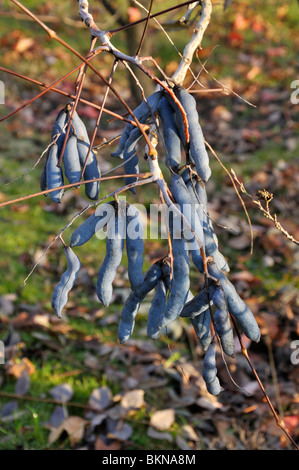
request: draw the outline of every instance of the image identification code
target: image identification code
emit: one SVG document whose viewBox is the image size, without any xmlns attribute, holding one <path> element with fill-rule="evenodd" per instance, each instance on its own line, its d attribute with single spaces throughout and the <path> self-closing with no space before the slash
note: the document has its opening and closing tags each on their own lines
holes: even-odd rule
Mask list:
<svg viewBox="0 0 299 470">
<path fill-rule="evenodd" d="M 196 462 L 195 455 L 184 455 L 180 454 L 174 455 L 175 454 L 170 455 L 156 454 L 155 455 L 147 454 L 142 458 L 134 456 L 130 456 L 126 457 L 119 456 L 119 457 L 110 455 L 102 458 L 102 464 L 113 465 L 124 465 L 128 466 L 132 468 L 136 463 L 140 462 L 145 463 L 148 465 L 161 465 L 165 464 L 186 465 L 195 464 Z"/>
</svg>

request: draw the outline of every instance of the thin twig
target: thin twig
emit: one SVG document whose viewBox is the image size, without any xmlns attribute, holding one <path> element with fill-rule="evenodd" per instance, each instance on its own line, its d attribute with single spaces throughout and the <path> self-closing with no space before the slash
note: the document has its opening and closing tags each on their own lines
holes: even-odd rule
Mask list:
<svg viewBox="0 0 299 470">
<path fill-rule="evenodd" d="M 299 450 L 298 446 L 289 433 L 286 428 L 285 424 L 283 420 L 277 413 L 258 375 L 256 370 L 253 365 L 251 361 L 247 350 L 243 342 L 241 335 L 234 318 L 232 315 L 230 315 L 241 347 L 241 351 L 248 363 L 254 375 L 263 394 L 275 419 L 277 425 L 285 434 L 297 450 Z"/>
<path fill-rule="evenodd" d="M 146 134 L 138 120 L 131 109 L 126 102 L 117 91 L 101 73 L 84 57 L 75 49 L 71 46 L 68 43 L 58 36 L 56 32 L 52 30 L 46 25 L 35 15 L 17 0 L 10 0 L 18 6 L 25 12 L 45 30 L 48 34 L 50 38 L 55 40 L 75 55 L 82 61 L 89 66 L 94 73 L 108 86 L 128 112 L 134 120 L 144 137 L 149 146 L 150 143 Z M 102 38 L 102 35 L 94 34 L 94 36 Z"/>
<path fill-rule="evenodd" d="M 251 106 L 256 108 L 257 106 L 247 100 L 241 96 L 233 90 L 215 78 L 206 68 L 204 64 L 202 64 L 202 63 L 198 57 L 197 57 L 200 64 L 201 64 L 202 68 L 214 81 L 220 85 L 225 89 L 229 90 L 229 92 L 233 94 L 241 100 L 245 102 L 247 104 Z"/>
<path fill-rule="evenodd" d="M 215 151 L 207 141 L 205 139 L 205 143 L 212 153 L 218 162 L 228 175 L 230 179 L 231 180 L 236 193 L 241 203 L 247 219 L 248 221 L 249 226 L 250 230 L 251 243 L 250 254 L 254 253 L 253 252 L 253 231 L 251 222 L 247 209 L 243 200 L 236 186 L 234 179 L 223 163 L 221 161 L 219 157 Z"/>
<path fill-rule="evenodd" d="M 150 0 L 150 5 L 147 18 L 145 24 L 142 36 L 139 44 L 138 49 L 136 53 L 136 56 L 139 56 L 141 50 L 145 37 L 147 31 L 150 18 L 153 4 L 153 0 Z"/>
<path fill-rule="evenodd" d="M 46 91 L 52 91 L 67 97 L 73 100 L 75 99 L 75 95 L 72 94 L 59 89 L 54 86 L 45 84 L 45 83 L 39 81 L 0 66 L 0 71 L 3 71 L 9 74 L 13 75 L 37 85 L 49 89 Z M 135 122 L 120 115 L 106 108 L 103 108 L 103 112 L 112 116 L 115 118 L 135 126 L 137 127 Z M 87 105 L 94 108 L 101 111 L 102 107 L 92 102 L 87 100 L 80 97 L 79 102 Z M 76 71 L 79 67 L 79 66 L 72 71 L 72 73 Z M 64 79 L 62 77 L 61 81 Z"/>
<path fill-rule="evenodd" d="M 236 175 L 235 171 L 231 168 L 231 173 L 234 179 L 240 187 L 241 192 L 245 194 L 249 198 L 253 204 L 255 204 L 264 215 L 268 219 L 272 221 L 277 229 L 289 240 L 299 246 L 299 241 L 295 239 L 292 235 L 290 235 L 286 229 L 284 229 L 278 220 L 276 214 L 271 214 L 269 205 L 273 198 L 273 194 L 272 194 L 265 190 L 258 191 L 258 195 L 259 199 L 258 200 L 248 193 L 243 183 L 240 182 Z M 261 202 L 262 200 L 266 203 L 266 209 Z"/>
<path fill-rule="evenodd" d="M 79 70 L 77 79 L 75 85 L 75 99 L 69 114 L 69 118 L 61 151 L 59 156 L 58 167 L 61 167 L 66 146 L 69 136 L 70 131 L 72 126 L 73 117 L 76 111 L 79 99 L 82 91 L 87 69 L 87 64 L 84 64 Z M 88 54 L 91 54 L 93 50 L 97 40 L 97 38 L 92 37 L 91 40 L 89 52 Z"/>
<path fill-rule="evenodd" d="M 107 32 L 112 35 L 116 33 L 132 27 L 137 25 L 147 20 L 148 17 L 146 17 L 131 23 L 127 24 L 115 29 L 111 29 Z M 188 1 L 183 3 L 182 3 L 166 9 L 154 14 L 150 15 L 150 19 L 156 18 L 157 17 L 161 15 L 175 10 L 182 7 L 189 5 L 193 1 Z"/>
<path fill-rule="evenodd" d="M 103 109 L 106 103 L 110 87 L 108 86 L 107 85 L 104 95 L 101 108 L 98 114 L 94 128 L 89 147 L 84 164 L 82 170 L 81 174 L 81 178 L 82 180 L 85 171 L 90 153 L 94 143 L 95 139 L 103 113 Z M 109 80 L 109 84 L 113 83 L 112 82 L 113 75 L 117 67 L 118 63 L 118 61 L 114 61 L 110 75 Z"/>
<path fill-rule="evenodd" d="M 48 404 L 53 404 L 61 406 L 61 405 L 73 407 L 80 408 L 92 411 L 99 412 L 97 408 L 87 405 L 81 403 L 75 402 L 70 401 L 66 402 L 48 398 L 35 397 L 27 395 L 21 395 L 14 393 L 0 391 L 0 396 L 4 398 L 7 398 L 27 401 L 31 401 Z"/>
<path fill-rule="evenodd" d="M 91 180 L 87 180 L 74 183 L 68 184 L 38 192 L 24 196 L 11 200 L 0 203 L 0 208 L 6 206 L 11 205 L 15 203 L 20 202 L 42 195 L 49 194 L 49 193 L 63 189 L 74 188 L 72 187 L 78 186 L 89 183 L 99 181 L 111 180 L 112 179 L 129 177 L 136 176 L 132 174 L 126 175 L 117 175 L 106 177 L 95 178 Z M 152 173 L 141 173 L 137 176 L 140 178 L 148 178 Z"/>
</svg>

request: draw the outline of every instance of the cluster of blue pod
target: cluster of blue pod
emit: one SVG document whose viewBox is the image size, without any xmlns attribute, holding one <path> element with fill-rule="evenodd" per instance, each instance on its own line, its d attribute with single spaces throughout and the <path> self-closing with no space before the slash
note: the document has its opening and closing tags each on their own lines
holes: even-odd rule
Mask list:
<svg viewBox="0 0 299 470">
<path fill-rule="evenodd" d="M 84 168 L 83 179 L 88 182 L 84 184 L 85 192 L 86 196 L 92 200 L 98 200 L 100 183 L 99 184 L 100 172 L 99 165 L 94 151 L 90 147 L 90 143 L 86 127 L 76 111 L 73 114 L 71 126 L 65 146 L 62 158 L 61 165 L 59 165 L 66 135 L 66 130 L 70 119 L 71 107 L 68 103 L 58 114 L 52 128 L 51 140 L 49 145 L 45 164 L 41 175 L 40 186 L 42 191 L 57 189 L 48 193 L 53 202 L 60 203 L 64 193 L 64 189 L 59 188 L 65 185 L 65 177 L 69 184 L 80 183 L 83 169 Z"/>
<path fill-rule="evenodd" d="M 135 206 L 127 202 L 123 204 L 115 200 L 103 204 L 73 232 L 69 247 L 65 247 L 67 269 L 53 293 L 52 306 L 59 317 L 67 301 L 69 291 L 73 286 L 80 268 L 80 261 L 72 249 L 84 244 L 100 230 L 107 226 L 106 255 L 98 273 L 96 289 L 99 300 L 105 307 L 109 306 L 113 298 L 113 283 L 125 249 L 127 255 L 129 280 L 131 291 L 122 309 L 118 330 L 119 343 L 125 343 L 133 333 L 136 317 L 142 302 L 150 292 L 154 291 L 147 318 L 147 335 L 156 340 L 176 319 L 185 318 L 189 320 L 204 352 L 203 375 L 209 394 L 218 395 L 222 389 L 217 373 L 216 356 L 218 345 L 226 355 L 233 357 L 235 353 L 234 326 L 256 343 L 260 340 L 260 329 L 253 314 L 228 278 L 229 268 L 228 262 L 219 250 L 218 240 L 209 214 L 206 185 L 211 175 L 209 160 L 200 123 L 195 99 L 185 88 L 176 86 L 172 89 L 185 112 L 184 118 L 181 109 L 168 93 L 156 91 L 135 109 L 134 114 L 141 123 L 148 123 L 152 118 L 159 123 L 159 135 L 165 156 L 165 162 L 169 171 L 168 186 L 174 201 L 181 210 L 188 205 L 193 209 L 187 215 L 189 230 L 185 229 L 175 212 L 168 220 L 172 257 L 166 256 L 154 262 L 148 269 L 144 270 L 144 247 L 141 214 Z M 125 183 L 137 182 L 139 170 L 138 164 L 137 145 L 142 135 L 139 129 L 128 123 L 123 131 L 117 150 L 111 155 L 125 160 L 125 173 L 132 175 Z M 194 295 L 190 289 L 190 269 L 196 269 L 202 276 L 201 288 Z M 185 119 L 188 123 L 189 143 L 186 145 Z"/>
</svg>

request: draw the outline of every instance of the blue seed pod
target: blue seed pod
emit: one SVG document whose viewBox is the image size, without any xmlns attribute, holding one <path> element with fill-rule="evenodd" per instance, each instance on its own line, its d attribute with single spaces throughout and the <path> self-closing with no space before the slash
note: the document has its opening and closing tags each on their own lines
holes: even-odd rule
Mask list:
<svg viewBox="0 0 299 470">
<path fill-rule="evenodd" d="M 118 332 L 118 336 L 120 343 L 126 342 L 130 337 L 133 331 L 135 323 L 135 319 L 142 301 L 149 292 L 154 289 L 160 279 L 163 275 L 161 264 L 161 260 L 155 263 L 146 271 L 143 284 L 136 290 L 131 292 L 123 308 L 121 315 L 121 319 L 119 325 Z"/>
<path fill-rule="evenodd" d="M 140 213 L 137 208 L 130 204 L 127 208 L 126 225 L 126 248 L 128 260 L 128 274 L 130 283 L 132 290 L 136 290 L 142 284 L 144 280 L 143 269 L 143 254 L 144 250 L 143 235 L 143 226 Z"/>
<path fill-rule="evenodd" d="M 83 168 L 87 157 L 90 145 L 90 141 L 85 125 L 75 110 L 72 122 L 73 129 L 77 139 L 77 146 L 81 168 Z M 85 169 L 84 173 L 83 178 L 86 181 L 100 178 L 101 175 L 99 167 L 96 156 L 93 150 L 91 149 Z M 85 189 L 85 193 L 88 198 L 92 200 L 97 200 L 99 195 L 100 181 L 95 181 L 84 185 Z"/>
<path fill-rule="evenodd" d="M 58 152 L 60 156 L 60 154 L 64 141 L 66 128 L 65 126 L 67 123 L 67 117 L 68 115 L 64 108 L 58 114 L 52 128 L 51 140 L 52 142 L 55 138 L 56 139 L 56 143 L 58 147 Z"/>
<path fill-rule="evenodd" d="M 176 202 L 179 206 L 181 211 L 184 215 L 188 221 L 194 232 L 204 246 L 204 241 L 203 228 L 201 224 L 197 213 L 196 208 L 188 190 L 181 176 L 175 173 L 171 173 L 171 178 L 169 186 L 170 191 Z M 194 235 L 187 229 L 184 232 L 184 236 L 190 240 L 194 239 Z M 197 241 L 192 245 L 192 249 L 199 249 Z"/>
<path fill-rule="evenodd" d="M 75 183 L 80 181 L 81 169 L 78 152 L 77 145 L 77 139 L 75 135 L 71 134 L 68 139 L 66 145 L 63 157 L 64 171 L 66 177 L 70 184 Z"/>
<path fill-rule="evenodd" d="M 204 246 L 206 256 L 212 256 L 215 262 L 222 271 L 230 272 L 230 270 L 227 262 L 224 256 L 220 252 L 218 248 L 218 240 L 214 230 L 212 222 L 209 216 L 206 190 L 203 182 L 195 181 L 191 182 L 190 177 L 187 172 L 187 169 L 182 173 L 182 177 L 186 183 L 186 187 L 192 194 L 193 203 L 196 208 L 199 220 L 203 228 L 204 240 L 203 246 Z M 190 239 L 190 250 L 192 250 L 192 254 L 193 262 L 200 271 L 201 260 L 200 262 L 201 255 L 197 245 L 195 243 L 194 239 Z M 197 196 L 194 193 L 194 187 L 195 187 Z"/>
<path fill-rule="evenodd" d="M 64 185 L 63 174 L 61 168 L 57 167 L 59 160 L 58 151 L 58 147 L 56 143 L 52 143 L 49 149 L 48 154 L 46 165 L 46 181 L 47 189 L 53 189 Z M 54 203 L 55 202 L 60 203 L 64 190 L 60 188 L 60 190 L 49 192 L 50 196 Z"/>
<path fill-rule="evenodd" d="M 99 271 L 97 281 L 97 296 L 104 306 L 108 307 L 112 299 L 113 289 L 113 282 L 118 268 L 121 263 L 124 245 L 125 227 L 125 218 L 119 209 L 116 210 L 115 219 L 113 216 L 108 223 L 106 246 L 106 254 L 102 265 Z"/>
<path fill-rule="evenodd" d="M 64 247 L 64 250 L 67 262 L 67 270 L 63 274 L 60 281 L 56 286 L 53 292 L 51 303 L 53 309 L 57 315 L 57 316 L 61 318 L 62 311 L 68 300 L 68 295 L 74 284 L 81 266 L 80 260 L 70 247 Z"/>
<path fill-rule="evenodd" d="M 152 301 L 151 306 L 148 313 L 147 324 L 147 335 L 153 339 L 157 339 L 159 334 L 159 326 L 160 322 L 163 317 L 165 311 L 167 296 L 167 292 L 168 290 L 164 279 L 161 279 L 156 286 L 155 295 Z"/>
<path fill-rule="evenodd" d="M 201 201 L 204 214 L 203 215 L 204 220 L 203 224 L 205 243 L 206 256 L 212 256 L 219 269 L 226 272 L 230 272 L 230 269 L 226 259 L 221 253 L 218 248 L 218 239 L 215 232 L 212 221 L 209 215 L 207 197 L 205 185 L 203 182 L 198 182 L 196 186 L 197 195 L 199 200 Z"/>
<path fill-rule="evenodd" d="M 166 166 L 170 169 L 177 171 L 181 164 L 181 142 L 179 133 L 176 122 L 175 115 L 171 106 L 165 97 L 162 97 L 159 103 L 158 108 L 159 114 L 162 122 L 163 134 L 165 146 L 165 158 Z"/>
<path fill-rule="evenodd" d="M 91 180 L 95 180 L 101 177 L 100 169 L 97 160 L 96 156 L 93 150 L 91 150 L 88 159 L 85 169 L 83 177 L 84 181 Z M 100 183 L 98 180 L 93 182 L 87 183 L 83 186 L 85 186 L 85 193 L 88 198 L 92 200 L 97 200 L 99 196 Z M 90 142 L 84 141 L 77 139 L 77 145 L 79 156 L 80 164 L 83 169 L 86 160 L 90 145 Z"/>
<path fill-rule="evenodd" d="M 212 335 L 210 330 L 211 320 L 210 312 L 209 308 L 203 312 L 199 315 L 190 318 L 193 327 L 200 344 L 203 348 L 204 351 L 207 351 L 212 339 Z"/>
<path fill-rule="evenodd" d="M 231 314 L 235 319 L 237 324 L 247 337 L 253 341 L 258 342 L 260 339 L 260 330 L 255 318 L 253 314 L 249 308 L 237 293 L 235 288 L 232 284 L 227 278 L 225 274 L 221 272 L 215 263 L 209 263 L 208 268 L 209 274 L 218 279 L 223 289 L 226 296 L 227 301 L 228 309 Z"/>
<path fill-rule="evenodd" d="M 215 329 L 218 335 L 224 352 L 229 356 L 234 357 L 234 353 L 235 349 L 233 331 L 229 316 L 226 299 L 223 289 L 219 285 L 215 290 L 213 297 L 213 302 L 216 307 L 216 311 L 214 313 L 214 321 Z"/>
<path fill-rule="evenodd" d="M 159 328 L 164 328 L 178 318 L 186 302 L 188 296 L 190 285 L 190 270 L 188 254 L 188 246 L 186 241 L 182 236 L 179 240 L 172 237 L 173 266 L 173 270 L 170 288 L 170 291 L 166 306 L 164 315 L 160 322 Z M 172 228 L 170 225 L 170 232 L 172 235 Z"/>
<path fill-rule="evenodd" d="M 84 244 L 99 230 L 103 228 L 107 224 L 114 213 L 113 203 L 111 202 L 100 205 L 95 212 L 90 216 L 78 227 L 74 231 L 71 237 L 70 244 L 71 247 L 80 246 Z"/>
<path fill-rule="evenodd" d="M 136 150 L 136 146 L 138 142 L 142 136 L 141 131 L 137 128 L 132 130 L 126 142 L 123 154 L 124 161 L 126 162 L 124 166 L 125 172 L 127 174 L 139 174 L 139 164 L 138 166 L 139 160 L 138 155 Z M 125 177 L 124 181 L 126 185 L 133 183 L 137 181 L 137 177 Z M 136 193 L 135 187 L 129 190 L 134 194 Z"/>
<path fill-rule="evenodd" d="M 143 101 L 133 112 L 133 113 L 140 123 L 145 123 L 152 115 L 156 110 L 158 106 L 162 93 L 161 91 L 157 91 L 152 94 L 147 98 L 147 102 Z M 122 133 L 117 150 L 110 154 L 114 157 L 123 158 L 123 152 L 128 138 L 131 132 L 137 126 L 127 123 Z"/>
<path fill-rule="evenodd" d="M 76 110 L 73 115 L 72 124 L 75 134 L 78 137 L 76 138 L 84 142 L 88 142 L 89 144 L 89 139 L 86 127 L 85 125 L 79 116 Z"/>
<path fill-rule="evenodd" d="M 203 378 L 206 384 L 208 392 L 213 395 L 218 395 L 222 390 L 217 376 L 216 357 L 216 345 L 213 341 L 209 346 L 204 358 L 203 365 Z"/>
<path fill-rule="evenodd" d="M 181 317 L 192 318 L 196 317 L 204 312 L 209 309 L 208 299 L 207 294 L 206 287 L 203 290 L 186 303 L 180 315 Z M 208 288 L 209 290 L 209 297 L 211 305 L 213 304 L 212 299 L 213 295 L 215 291 L 215 287 L 212 283 Z"/>
<path fill-rule="evenodd" d="M 203 181 L 208 181 L 211 175 L 211 170 L 209 164 L 209 157 L 205 146 L 203 133 L 199 122 L 199 118 L 197 110 L 195 98 L 183 87 L 174 87 L 174 91 L 185 111 L 187 116 L 190 141 L 190 155 L 195 164 L 197 173 Z M 176 113 L 179 128 L 184 129 L 182 114 L 176 105 Z"/>
</svg>

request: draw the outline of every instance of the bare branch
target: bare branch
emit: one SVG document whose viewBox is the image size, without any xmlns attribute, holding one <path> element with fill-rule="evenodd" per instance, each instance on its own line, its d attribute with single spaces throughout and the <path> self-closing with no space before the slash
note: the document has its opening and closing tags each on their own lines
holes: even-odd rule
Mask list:
<svg viewBox="0 0 299 470">
<path fill-rule="evenodd" d="M 182 85 L 185 79 L 188 70 L 192 62 L 193 57 L 195 52 L 201 45 L 202 40 L 205 32 L 210 22 L 212 11 L 212 5 L 211 0 L 202 0 L 202 9 L 201 16 L 194 29 L 192 38 L 186 46 L 184 50 L 182 59 L 175 73 L 173 74 L 172 79 L 176 84 Z"/>
</svg>

